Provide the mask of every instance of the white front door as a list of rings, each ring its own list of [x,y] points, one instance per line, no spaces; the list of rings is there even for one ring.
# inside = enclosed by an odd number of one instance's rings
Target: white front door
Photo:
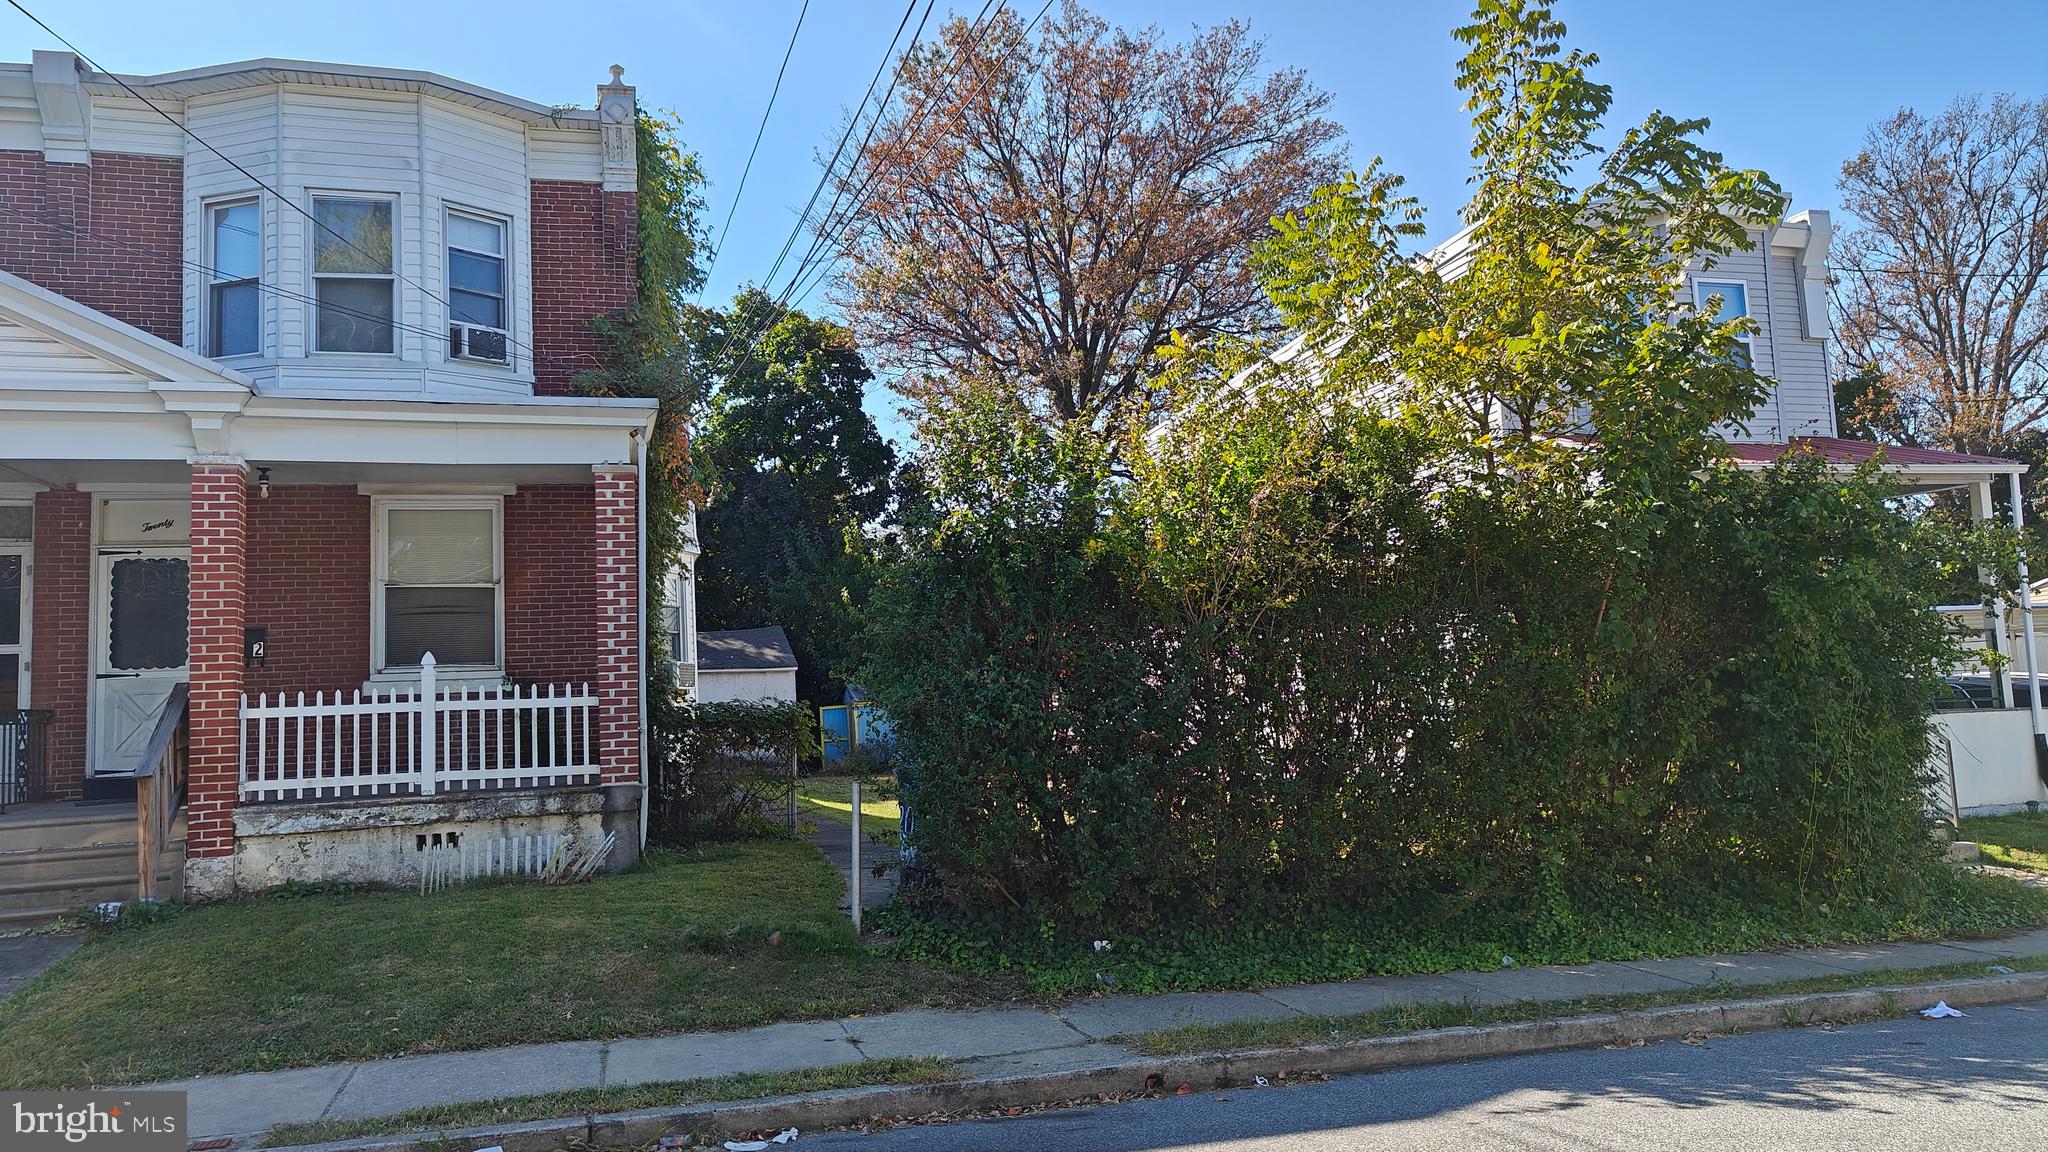
[[[95,590],[94,685],[91,716],[93,755],[88,768],[93,775],[129,775],[135,771],[160,709],[175,685],[187,681],[188,550],[183,547],[106,548],[98,553]]]

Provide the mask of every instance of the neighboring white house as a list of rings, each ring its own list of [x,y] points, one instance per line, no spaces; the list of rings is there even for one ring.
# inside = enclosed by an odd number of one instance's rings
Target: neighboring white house
[[[1718,295],[1721,317],[1747,316],[1759,327],[1746,343],[1753,365],[1777,383],[1746,425],[1721,429],[1733,465],[1748,468],[1768,466],[1789,453],[1812,453],[1842,471],[1860,467],[1880,449],[1876,444],[1839,438],[1827,344],[1832,335],[1827,293],[1832,225],[1827,211],[1807,210],[1751,229],[1753,247],[1692,270],[1691,295],[1702,305]],[[2008,810],[2048,798],[2048,740],[2039,698],[2025,689],[2042,647],[2019,619],[2032,620],[2036,588],[2022,583],[2016,620],[1974,609],[1943,609],[2010,662],[2010,671],[1979,666],[1976,670],[1987,682],[1982,706],[1940,713],[1935,717],[1933,767],[1947,785],[1953,763],[1954,799],[1964,812]],[[2018,461],[1906,447],[1885,447],[1884,468],[1907,495],[1962,490],[1976,520],[1996,516],[1993,485],[2005,483],[2012,526],[2020,528],[2019,478],[2028,466]],[[1424,256],[1449,278],[1461,274],[1474,252],[1475,228],[1468,227]],[[1311,370],[1315,354],[1299,337],[1275,353],[1275,363]]]
[[[795,702],[798,663],[786,633],[779,625],[752,629],[702,632],[697,635],[697,700],[702,703],[741,702]]]

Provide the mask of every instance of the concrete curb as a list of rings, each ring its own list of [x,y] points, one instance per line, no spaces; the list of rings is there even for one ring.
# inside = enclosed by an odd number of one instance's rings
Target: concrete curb
[[[859,1122],[872,1116],[967,1111],[1141,1090],[1150,1075],[1203,1090],[1234,1087],[1289,1070],[1339,1074],[1579,1048],[1681,1039],[1700,1033],[1735,1033],[1891,1016],[1941,1000],[1961,1009],[2048,998],[2048,972],[1670,1007],[1498,1025],[1448,1028],[1338,1044],[1145,1058],[1095,1068],[927,1085],[887,1085],[718,1104],[662,1108],[440,1132],[425,1132],[295,1146],[279,1152],[466,1152],[496,1144],[508,1152],[558,1152],[568,1148],[603,1149],[651,1144],[662,1136],[712,1130],[721,1132],[798,1127],[806,1132]]]

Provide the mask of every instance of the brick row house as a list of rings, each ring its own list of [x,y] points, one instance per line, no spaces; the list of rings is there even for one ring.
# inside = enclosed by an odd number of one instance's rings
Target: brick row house
[[[270,59],[115,80],[68,54],[37,52],[30,64],[0,64],[0,806],[0,854],[52,848],[85,858],[71,886],[0,883],[0,919],[73,904],[112,868],[133,811],[136,788],[182,772],[185,804],[162,869],[196,899],[298,879],[412,882],[430,851],[481,859],[542,844],[611,845],[607,867],[637,858],[645,824],[644,446],[654,427],[654,402],[578,395],[578,374],[602,364],[593,321],[635,300],[635,95],[615,67],[591,109],[557,109],[427,73]],[[681,618],[652,622],[678,654],[695,650]]]

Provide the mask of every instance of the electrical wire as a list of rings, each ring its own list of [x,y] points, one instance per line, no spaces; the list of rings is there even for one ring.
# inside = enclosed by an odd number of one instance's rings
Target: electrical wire
[[[845,189],[840,189],[821,221],[812,243],[800,259],[796,270],[775,298],[774,305],[750,334],[742,355],[750,355],[755,344],[794,298],[800,301],[814,290],[845,250],[832,239],[865,203],[867,191],[876,176],[871,172],[855,191],[845,213],[834,224],[833,217]],[[1021,47],[1052,6],[1053,0],[1046,0],[1004,56],[1005,63]],[[886,103],[877,110],[875,121],[871,122],[867,136],[849,171],[856,170],[886,108]],[[993,5],[999,12],[1003,5],[988,0],[970,27],[970,37],[980,27]],[[921,106],[906,128],[906,134],[913,134],[933,105],[927,103]],[[979,83],[970,96],[971,100],[985,90],[991,77],[976,67]],[[730,345],[730,329],[712,358],[714,362],[722,360]],[[957,62],[946,82],[946,90],[949,94],[961,75]],[[827,258],[820,260],[819,255],[828,242],[838,249]],[[798,294],[797,287],[808,276],[811,282]],[[829,179],[833,169],[829,166],[820,180]],[[769,277],[770,284],[780,264],[779,260]],[[800,232],[803,222],[800,218],[796,232]],[[795,231],[790,239],[793,245]]]
[[[916,10],[917,0],[909,0],[898,26],[860,102],[841,135],[832,155],[764,281],[771,284],[788,257],[809,218],[811,212],[836,166],[873,95],[882,74],[896,55],[895,49],[909,23],[910,16]],[[731,329],[728,329],[718,348],[708,362],[721,363],[731,345]],[[926,0],[925,18],[928,19],[935,0]],[[913,50],[918,39],[915,34],[905,51]],[[920,34],[924,23],[921,19],[919,26]]]
[[[808,9],[809,0],[804,0],[798,16],[757,129],[757,133],[744,166],[730,206],[707,265],[704,278],[708,282],[722,250],[761,143]]]

